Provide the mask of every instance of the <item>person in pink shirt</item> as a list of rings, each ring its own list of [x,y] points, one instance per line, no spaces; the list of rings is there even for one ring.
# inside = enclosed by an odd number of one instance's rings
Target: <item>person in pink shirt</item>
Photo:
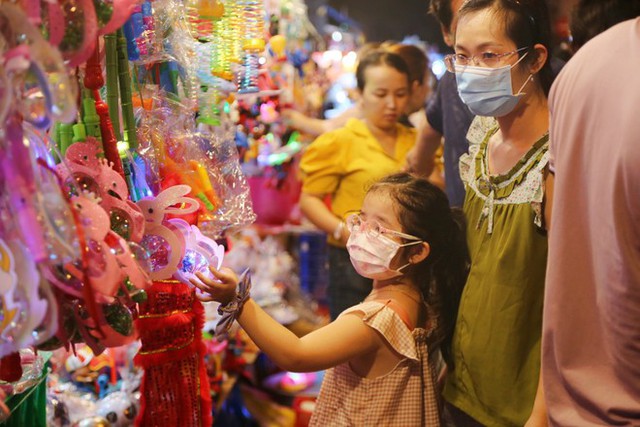
[[[544,306],[542,356],[543,384],[550,426],[640,426],[640,119],[638,105],[640,90],[640,17],[614,26],[585,44],[567,64],[552,87],[549,102],[551,116],[550,145],[552,175],[547,179],[553,188],[550,208],[549,249]]]

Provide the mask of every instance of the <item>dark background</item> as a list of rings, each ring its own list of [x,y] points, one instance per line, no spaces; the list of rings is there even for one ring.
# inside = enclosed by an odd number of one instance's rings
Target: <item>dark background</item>
[[[322,18],[315,17],[317,10],[324,5],[328,5],[359,24],[367,41],[401,40],[406,36],[417,35],[423,40],[431,44],[438,44],[442,49],[444,46],[439,25],[435,19],[428,14],[428,0],[306,0],[309,16],[314,23],[318,23]],[[335,25],[340,23],[329,17],[328,22]]]
[[[339,22],[326,15],[316,13],[326,4],[358,24],[366,40],[371,41],[402,40],[405,36],[418,35],[420,39],[437,46],[441,52],[448,50],[443,41],[438,23],[428,12],[429,0],[305,0],[308,8],[308,13],[311,20],[321,32],[326,23],[340,26],[346,31],[351,31],[344,22]],[[565,18],[564,24],[566,27],[566,18],[576,0],[547,0],[553,24],[559,18]],[[563,30],[554,26],[554,31]]]

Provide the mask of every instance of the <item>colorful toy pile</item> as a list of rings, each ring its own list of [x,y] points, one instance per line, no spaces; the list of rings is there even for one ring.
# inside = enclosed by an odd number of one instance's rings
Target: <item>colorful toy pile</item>
[[[141,338],[143,348],[158,347],[153,323],[144,319],[168,317],[170,309],[185,298],[192,300],[194,292],[187,281],[197,272],[208,273],[208,266],[220,267],[225,250],[215,242],[227,231],[255,221],[247,182],[239,166],[233,103],[235,93],[261,95],[261,56],[267,45],[265,27],[266,12],[261,0],[65,0],[55,1],[0,2],[0,254],[0,380],[15,381],[22,376],[19,351],[27,347],[49,350],[85,342],[95,355]],[[189,306],[195,318],[184,324],[193,340],[202,332],[202,311],[197,302]],[[284,58],[286,41],[280,34],[272,43],[272,57]],[[195,344],[191,356],[202,360],[202,344]],[[289,0],[277,12],[295,10]],[[156,304],[161,293],[173,303]],[[147,407],[163,403],[147,399]],[[175,357],[167,356],[168,363],[177,363]]]

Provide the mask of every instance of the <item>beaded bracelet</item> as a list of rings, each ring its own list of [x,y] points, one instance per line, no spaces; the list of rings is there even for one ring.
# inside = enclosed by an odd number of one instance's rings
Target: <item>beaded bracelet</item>
[[[231,301],[225,304],[221,304],[218,308],[218,314],[222,316],[218,322],[215,329],[215,335],[218,337],[225,337],[234,321],[237,319],[244,304],[250,297],[251,281],[251,275],[248,269],[241,274],[236,295]]]

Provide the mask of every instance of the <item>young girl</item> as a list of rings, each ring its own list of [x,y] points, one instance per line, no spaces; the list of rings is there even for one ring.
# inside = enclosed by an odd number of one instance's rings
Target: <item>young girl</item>
[[[212,271],[220,282],[200,277],[201,283],[194,279],[193,284],[210,295],[201,297],[203,301],[219,300],[223,311],[234,311],[239,323],[259,347],[281,368],[291,371],[316,371],[328,368],[311,422],[314,426],[347,425],[368,426],[373,425],[440,426],[440,412],[436,382],[442,366],[441,354],[448,360],[453,327],[462,286],[466,278],[468,259],[463,228],[458,215],[454,215],[443,192],[428,182],[405,173],[399,173],[384,178],[369,189],[360,212],[349,217],[347,223],[351,233],[347,246],[354,267],[360,274],[373,280],[373,290],[363,302],[346,310],[332,323],[300,339],[270,317],[251,299],[237,293],[238,278],[230,270]]]

